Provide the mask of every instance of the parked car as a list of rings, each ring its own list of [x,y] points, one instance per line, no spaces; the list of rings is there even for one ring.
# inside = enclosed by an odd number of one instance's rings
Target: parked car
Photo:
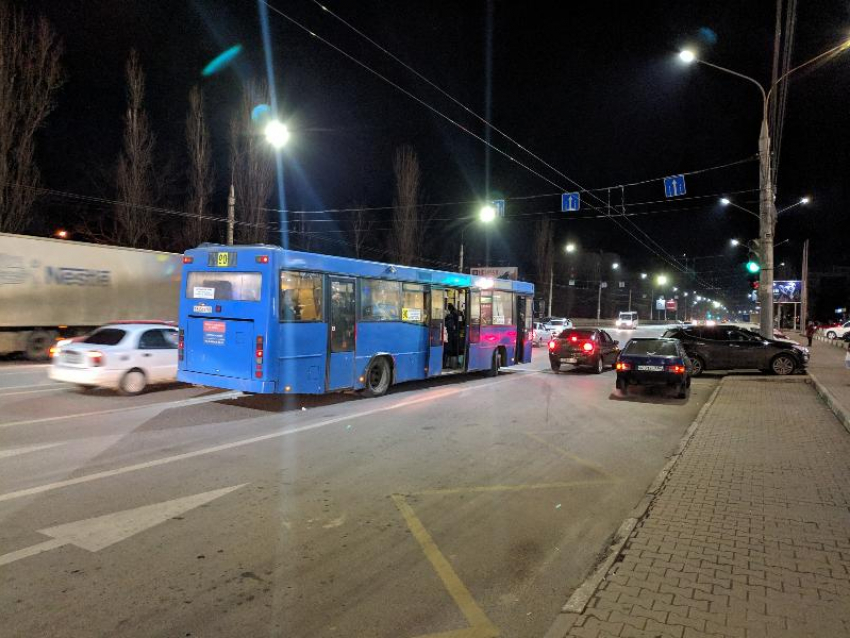
[[[548,342],[551,369],[556,372],[560,371],[562,365],[570,365],[578,367],[589,367],[594,373],[602,373],[606,365],[613,367],[619,354],[618,342],[611,338],[606,331],[599,329],[568,329],[562,331],[559,335]]]
[[[569,318],[547,318],[543,320],[544,326],[554,335],[558,335],[561,330],[574,328],[573,323]]]
[[[533,347],[538,347],[548,343],[555,334],[550,330],[541,322],[534,322],[533,326],[532,343]]]
[[[620,329],[635,329],[638,325],[638,313],[635,311],[623,311],[618,313],[618,317],[615,322],[615,328]]]
[[[850,332],[850,321],[844,323],[839,326],[833,326],[827,327],[822,329],[826,337],[830,339],[843,338],[846,333]]]
[[[629,385],[662,386],[675,389],[678,398],[687,398],[691,382],[691,365],[681,341],[671,338],[634,338],[629,341],[620,353],[615,366],[617,374],[616,389],[626,395]]]
[[[120,322],[102,326],[83,339],[58,345],[49,373],[50,379],[71,383],[85,389],[99,386],[118,389],[123,394],[132,395],[141,393],[148,384],[176,381],[178,349],[178,329],[167,322],[146,322],[132,323]]]
[[[805,368],[809,360],[809,350],[796,344],[768,338],[735,325],[706,326],[686,328],[676,328],[666,331],[663,336],[667,338],[675,338],[681,341],[691,362],[691,376],[697,376],[706,370],[756,369],[780,375],[786,375]]]

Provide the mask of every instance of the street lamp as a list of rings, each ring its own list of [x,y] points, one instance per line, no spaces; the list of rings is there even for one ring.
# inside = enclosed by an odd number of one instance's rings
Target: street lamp
[[[494,207],[490,205],[482,206],[479,212],[479,217],[482,222],[487,223],[494,221],[496,216],[496,211]]]
[[[277,119],[269,121],[264,130],[264,134],[267,141],[270,145],[276,149],[281,149],[286,145],[290,138],[290,134],[286,125],[278,120]]]
[[[668,279],[666,275],[658,275],[657,277],[657,281],[658,285],[663,287],[664,286],[668,283]]]
[[[696,62],[747,81],[756,86],[762,98],[762,121],[758,144],[760,168],[760,199],[759,203],[760,237],[760,246],[762,253],[763,268],[760,277],[759,295],[761,303],[760,326],[762,334],[773,334],[773,301],[772,296],[773,284],[774,248],[773,243],[777,214],[775,206],[774,179],[771,167],[771,142],[769,130],[769,104],[775,88],[797,71],[829,56],[850,49],[850,38],[840,44],[794,67],[776,79],[767,89],[758,81],[751,77],[732,70],[697,58],[693,51],[684,50],[678,55],[684,63]]]
[[[567,243],[565,247],[565,252],[570,253],[574,253],[576,250],[576,245],[573,243]]]
[[[731,246],[736,247],[740,245],[740,241],[737,239],[734,238],[730,240],[730,244]]]
[[[810,202],[810,198],[808,197],[802,197],[799,203],[804,205],[809,203]]]
[[[724,197],[720,199],[720,203],[725,206],[728,206],[731,202],[729,199]]]
[[[619,263],[615,262],[611,266],[613,270],[615,270],[619,269]]]
[[[648,277],[647,273],[641,273],[640,276],[641,279],[644,280]]]

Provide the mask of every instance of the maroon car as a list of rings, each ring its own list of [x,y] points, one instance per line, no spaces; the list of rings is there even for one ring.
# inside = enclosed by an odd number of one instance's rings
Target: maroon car
[[[558,372],[564,364],[579,367],[588,367],[595,373],[601,373],[607,365],[613,367],[620,352],[618,344],[606,331],[599,329],[566,329],[549,341],[549,352],[550,364],[553,371]]]

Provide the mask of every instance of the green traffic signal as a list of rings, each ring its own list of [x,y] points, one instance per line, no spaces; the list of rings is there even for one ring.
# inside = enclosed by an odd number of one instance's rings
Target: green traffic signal
[[[753,274],[758,273],[760,270],[760,266],[757,262],[750,260],[746,265],[747,271]]]

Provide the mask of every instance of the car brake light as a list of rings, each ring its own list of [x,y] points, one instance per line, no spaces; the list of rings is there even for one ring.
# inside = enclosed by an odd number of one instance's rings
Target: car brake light
[[[615,366],[616,370],[619,371],[627,371],[631,369],[632,367],[630,363],[626,362],[617,362]]]
[[[557,345],[555,340],[551,340],[548,344],[548,348],[551,350],[553,350],[556,348],[556,344]]]
[[[677,374],[685,374],[685,366],[679,365],[668,365],[665,369],[669,372]]]
[[[589,352],[591,352],[594,348],[594,344],[591,342],[585,342],[582,347],[584,351]]]
[[[184,263],[182,264],[189,264],[193,263],[193,257],[189,256],[183,256],[182,262]]]
[[[104,354],[99,351],[90,351],[86,353],[91,362],[92,365],[98,367],[104,365],[105,359]]]
[[[578,337],[576,335],[572,335],[570,339],[571,342],[576,342],[578,341]]]

